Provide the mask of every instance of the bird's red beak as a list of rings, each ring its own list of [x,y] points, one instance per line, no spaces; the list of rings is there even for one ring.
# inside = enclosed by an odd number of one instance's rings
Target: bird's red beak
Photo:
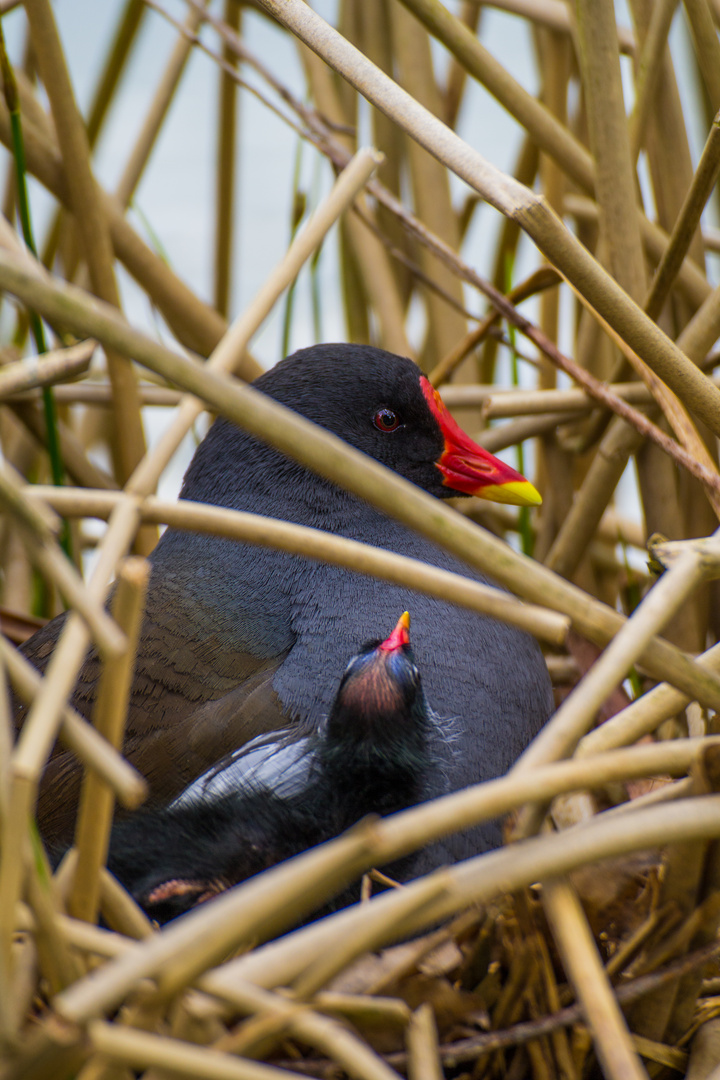
[[[420,385],[431,412],[439,424],[445,443],[444,450],[436,464],[443,476],[443,484],[456,491],[497,502],[526,506],[541,505],[542,499],[536,488],[519,473],[479,446],[458,425],[441,399],[439,394],[425,377],[420,376]]]
[[[409,634],[410,616],[406,610],[399,619],[392,633],[378,648],[383,651],[391,652],[409,644]]]

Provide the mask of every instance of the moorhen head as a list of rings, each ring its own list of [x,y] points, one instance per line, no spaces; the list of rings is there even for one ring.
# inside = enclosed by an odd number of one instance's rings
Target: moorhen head
[[[451,789],[504,773],[546,720],[551,708],[550,680],[537,642],[515,628],[415,592],[324,563],[244,543],[168,528],[151,556],[152,571],[132,688],[124,752],[147,778],[154,802],[165,805],[228,754],[260,737],[297,726],[300,735],[311,734],[331,712],[339,673],[360,642],[370,639],[390,609],[414,611],[413,644],[429,699],[439,715],[456,718],[460,753],[447,763]],[[300,351],[260,377],[255,387],[320,424],[441,499],[459,493],[527,503],[540,501],[531,484],[479,448],[458,428],[413,361],[364,345],[322,345]],[[484,582],[486,578],[430,542],[222,419],[213,424],[186,471],[181,497],[305,524],[397,552]],[[80,771],[70,751],[58,751],[47,770],[38,807],[40,828],[47,839],[71,839]],[[493,824],[451,841],[439,861],[469,855],[501,840]],[[72,701],[78,711],[90,716],[99,672],[97,658],[89,654]],[[61,617],[26,642],[25,652],[41,670],[46,664],[62,625]]]
[[[311,735],[298,738],[297,729],[277,733],[241,750],[194,783],[166,809],[140,811],[114,826],[107,865],[149,915],[161,924],[268,867],[336,836],[370,813],[385,815],[416,804],[439,786],[434,774],[440,767],[432,752],[431,717],[409,643],[409,616],[405,612],[387,640],[369,642],[347,665],[328,719]],[[393,866],[393,876],[407,878],[414,862],[410,857]],[[356,890],[348,890],[332,907],[354,900]]]
[[[471,494],[488,500],[529,506],[541,503],[539,492],[523,476],[478,445],[456,423],[440,396],[414,362],[374,348],[351,345],[322,345],[298,351],[255,380],[254,387],[327,429],[436,497],[445,498]],[[203,501],[222,501],[222,505],[232,505],[233,489],[241,490],[233,473],[237,445],[248,437],[225,420],[216,421],[192,462],[185,477],[181,497]],[[284,466],[299,475],[309,475],[301,467],[286,461]],[[313,493],[322,481],[314,478]]]

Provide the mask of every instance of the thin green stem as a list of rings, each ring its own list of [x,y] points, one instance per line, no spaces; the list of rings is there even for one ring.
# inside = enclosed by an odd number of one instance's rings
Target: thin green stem
[[[170,267],[171,265],[168,253],[159,235],[155,230],[150,221],[134,197],[130,203],[131,208],[137,216],[148,238],[153,249],[164,264]]]
[[[10,117],[17,190],[17,206],[25,243],[36,258],[37,252],[32,225],[27,188],[25,152],[18,94],[13,72],[7,55],[2,27],[0,22],[0,67],[2,71],[3,89]],[[42,391],[43,408],[47,435],[47,446],[53,484],[58,487],[64,485],[64,470],[58,430],[57,412],[52,389],[47,385]],[[43,324],[36,312],[31,311],[29,315],[31,328],[37,351],[40,355],[48,351]],[[62,531],[61,542],[68,557],[72,560],[72,553],[69,529],[65,521]]]

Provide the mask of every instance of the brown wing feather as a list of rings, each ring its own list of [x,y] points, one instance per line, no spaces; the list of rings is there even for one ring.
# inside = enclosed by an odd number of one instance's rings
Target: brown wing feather
[[[264,659],[232,647],[228,628],[217,624],[217,619],[194,604],[191,612],[178,594],[164,598],[156,593],[143,624],[127,721],[124,753],[148,780],[153,801],[164,801],[177,795],[190,782],[225,755],[255,736],[287,726],[289,718],[283,713],[271,682],[287,653]],[[40,830],[48,841],[68,840],[72,837],[81,771],[72,753],[57,747],[42,781],[38,808]],[[90,653],[83,665],[72,704],[89,719],[92,714],[100,665],[97,655]],[[55,620],[29,640],[23,651],[36,667],[44,671],[63,625],[61,619]],[[188,625],[214,628],[195,639],[187,633]],[[16,714],[20,726],[28,709],[19,707]]]
[[[279,658],[219,699],[207,702],[168,723],[140,733],[136,731],[127,737],[124,747],[124,754],[149,781],[151,801],[167,802],[176,796],[191,782],[232,750],[259,735],[286,727],[290,719],[282,710],[272,685],[273,677],[283,658]],[[81,775],[77,760],[70,751],[58,749],[47,767],[41,787],[38,805],[38,821],[42,835],[51,843],[68,842],[72,839]]]

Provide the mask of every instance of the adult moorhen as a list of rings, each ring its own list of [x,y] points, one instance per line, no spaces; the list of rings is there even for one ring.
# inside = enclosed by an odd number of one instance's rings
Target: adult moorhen
[[[540,649],[532,637],[500,622],[384,582],[315,561],[210,536],[167,529],[151,556],[152,573],[129,710],[125,753],[149,781],[153,799],[164,804],[231,751],[259,735],[295,725],[299,735],[311,732],[330,711],[343,665],[361,641],[370,639],[388,610],[412,609],[415,623],[414,644],[428,696],[439,715],[457,720],[459,751],[449,778],[452,790],[504,773],[545,721],[551,710],[550,682]],[[365,345],[319,345],[299,351],[256,380],[256,388],[321,425],[441,499],[460,493],[525,504],[541,501],[527,480],[477,446],[458,426],[413,361]],[[180,497],[281,518],[374,544],[483,581],[484,577],[412,531],[220,418],[199,446],[185,476]],[[39,824],[48,840],[70,839],[76,806],[78,770],[70,752],[58,752],[48,768],[39,803]],[[499,843],[499,828],[490,825],[451,841],[444,858],[460,857]],[[43,669],[62,626],[62,616],[34,635],[23,650]],[[76,709],[90,714],[99,666],[92,654],[84,665],[74,698]]]
[[[161,924],[262,870],[338,835],[370,813],[386,815],[442,793],[447,787],[447,767],[452,755],[452,733],[429,711],[409,643],[409,617],[405,612],[387,640],[368,643],[347,665],[329,716],[315,731],[298,740],[290,730],[259,737],[195,782],[169,808],[141,811],[118,823],[112,832],[108,866],[149,915]],[[422,854],[393,863],[388,872],[402,880],[422,868]],[[333,908],[356,898],[356,889],[349,889],[332,904]]]

